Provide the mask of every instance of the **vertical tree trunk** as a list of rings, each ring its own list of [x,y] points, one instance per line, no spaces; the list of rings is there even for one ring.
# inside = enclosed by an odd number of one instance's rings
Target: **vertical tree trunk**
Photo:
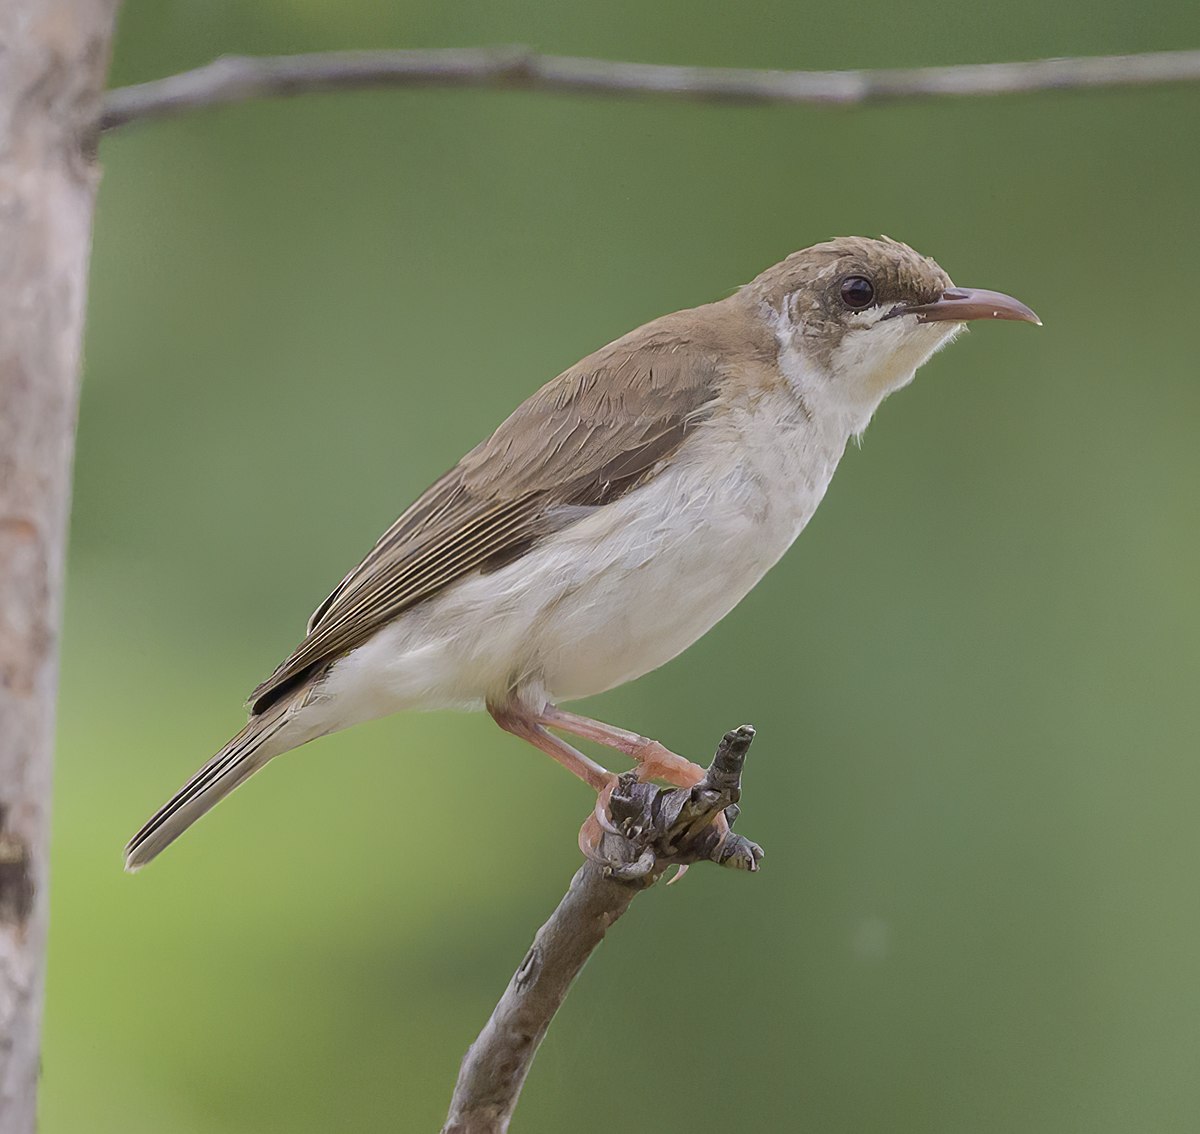
[[[34,1129],[47,918],[48,828],[59,618],[91,224],[97,177],[94,159],[96,130],[118,0],[0,0],[0,1132],[26,1134]]]

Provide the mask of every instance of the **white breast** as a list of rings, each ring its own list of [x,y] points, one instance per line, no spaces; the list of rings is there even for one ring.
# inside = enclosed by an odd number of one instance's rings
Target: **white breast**
[[[781,556],[810,519],[825,492],[847,441],[848,428],[823,428],[807,419],[789,391],[762,395],[754,406],[728,412],[698,428],[667,468],[645,486],[577,522],[494,574],[470,576],[404,615],[334,667],[321,693],[331,727],[407,708],[474,707],[515,694],[532,703],[573,699],[598,693],[638,677],[676,656],[730,611]]]

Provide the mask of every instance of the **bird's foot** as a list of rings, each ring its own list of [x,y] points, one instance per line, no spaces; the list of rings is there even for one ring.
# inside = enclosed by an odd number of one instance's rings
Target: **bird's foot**
[[[585,856],[603,866],[612,877],[631,882],[652,881],[670,864],[681,868],[672,881],[681,876],[687,864],[705,859],[738,869],[756,871],[763,854],[761,848],[730,829],[737,817],[742,765],[754,731],[745,726],[726,735],[710,768],[692,785],[666,788],[646,783],[642,776],[630,771],[619,777],[611,789],[606,785],[591,816],[580,831],[580,846]],[[669,771],[678,771],[678,764],[671,763]],[[680,764],[691,764],[676,757]]]
[[[639,781],[646,782],[656,779],[662,780],[675,787],[690,788],[702,782],[706,774],[706,769],[668,749],[657,741],[649,741],[630,753],[637,762],[636,774]]]
[[[603,854],[602,847],[605,835],[620,835],[621,831],[611,818],[609,812],[610,801],[619,784],[619,776],[610,773],[610,781],[598,792],[595,805],[592,813],[580,828],[578,842],[581,851],[588,859],[606,865],[610,860]]]
[[[659,742],[649,741],[632,753],[637,763],[636,773],[638,781],[646,783],[656,779],[664,781],[679,789],[691,789],[703,782],[707,773],[706,769],[667,748]],[[731,831],[730,821],[724,812],[719,812],[711,823],[718,837],[713,852],[714,857],[719,857],[724,848]],[[668,885],[678,882],[690,867],[683,863],[669,881]]]
[[[614,821],[610,809],[613,796],[621,785],[621,777],[613,775],[610,781],[598,793],[593,811],[581,826],[578,836],[578,844],[585,857],[603,865],[613,865],[614,860],[604,853],[605,835],[637,840],[643,833],[642,817],[632,812],[625,812],[619,823]],[[677,765],[655,768],[648,763],[642,763],[636,770],[625,774],[627,788],[635,784],[644,785],[653,779],[667,779],[666,771],[673,775],[678,773]],[[712,857],[719,858],[731,831],[730,819],[725,811],[737,812],[736,806],[732,805],[724,811],[717,812],[710,822],[716,837],[711,850]],[[700,777],[690,783],[676,785],[669,789],[659,789],[664,799],[674,796],[677,801],[689,797],[694,787],[704,780],[705,770],[680,757],[674,757],[680,764],[699,771]],[[670,882],[674,883],[686,873],[686,866],[681,866]]]

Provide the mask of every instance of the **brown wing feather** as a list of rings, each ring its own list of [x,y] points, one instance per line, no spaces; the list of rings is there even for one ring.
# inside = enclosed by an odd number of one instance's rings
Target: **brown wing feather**
[[[306,639],[251,696],[252,711],[260,712],[314,672],[360,645],[405,610],[473,571],[497,569],[574,519],[569,506],[604,506],[647,481],[710,411],[720,372],[713,353],[673,329],[669,317],[641,331],[632,350],[631,335],[615,342],[557,377],[523,403],[494,433],[426,491],[381,538],[362,563],[349,574],[311,617]]]

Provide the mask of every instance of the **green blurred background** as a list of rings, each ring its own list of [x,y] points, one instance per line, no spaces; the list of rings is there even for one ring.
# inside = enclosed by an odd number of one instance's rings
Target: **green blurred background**
[[[941,102],[860,110],[744,108],[457,91],[381,92],[251,104],[123,131],[103,142],[67,611],[55,815],[52,937],[42,1112],[47,1134],[437,1130],[461,1056],[578,862],[573,835],[590,803],[578,783],[480,716],[408,716],[361,727],[281,759],[136,879],[120,873],[122,842],[242,721],[241,698],[297,640],[308,613],[408,502],[531,390],[588,351],[654,315],[721,296],[791,250],[840,233],[892,234],[937,257],[958,282],[1011,291],[1040,311],[1046,328],[982,325],[883,409],[799,545],[727,621],[667,668],[586,707],[704,759],[726,727],[756,723],[743,825],[769,852],[757,878],[704,869],[640,901],[590,965],[542,1049],[514,1127],[526,1134],[633,1129],[840,1133],[1193,1131],[1200,1128],[1200,839],[1198,377],[1200,90],[1193,88]],[[229,53],[526,42],[552,52],[754,68],[908,66],[1198,46],[1196,3],[985,4],[465,3],[298,0],[128,0],[117,44],[113,84],[149,79]]]

